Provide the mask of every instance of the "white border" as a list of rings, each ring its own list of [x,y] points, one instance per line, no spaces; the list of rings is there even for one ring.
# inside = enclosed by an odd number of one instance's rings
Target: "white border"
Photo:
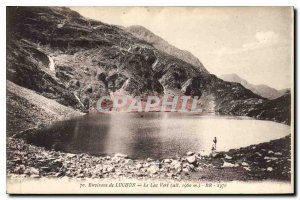
[[[0,144],[1,147],[0,152],[0,173],[2,176],[0,182],[0,194],[1,200],[12,198],[11,196],[6,195],[6,153],[6,106],[6,58],[6,6],[14,6],[18,5],[23,6],[294,6],[299,9],[300,5],[299,0],[226,0],[222,0],[218,1],[208,0],[197,1],[193,0],[124,0],[109,0],[105,1],[89,0],[66,0],[60,1],[42,0],[28,0],[24,1],[18,0],[0,0],[0,31],[1,29],[0,40],[1,45],[0,52],[0,60],[1,64],[0,73],[0,98],[1,104],[0,109],[1,113],[0,118],[0,135],[1,133]],[[51,196],[46,199],[60,199],[87,198],[89,197],[82,197],[67,196],[61,197],[55,196]],[[223,197],[218,196],[216,197],[199,197],[206,199],[219,199]],[[299,51],[296,51],[296,59],[299,60]],[[102,196],[101,198],[105,198],[114,199],[119,197],[107,197]],[[21,199],[31,199],[31,196],[25,196]],[[296,151],[297,161],[299,161],[299,153]],[[267,197],[252,197],[256,199],[262,199]],[[299,86],[297,80],[297,93],[299,93]],[[296,144],[299,144],[299,134],[297,138]],[[299,20],[296,20],[297,24],[296,27],[299,27]],[[172,199],[181,198],[173,196]],[[299,74],[299,68],[297,71],[297,77]],[[299,178],[295,181],[299,184]],[[40,195],[35,198],[42,198]],[[94,196],[92,198],[98,198],[100,197]],[[279,197],[282,198],[291,198],[289,197]],[[298,117],[296,123],[298,125]],[[142,197],[134,197],[138,199]],[[162,198],[161,196],[156,198]],[[273,198],[272,196],[267,198]],[[127,199],[131,197],[126,197]]]
[[[185,1],[179,0],[166,1],[158,0],[109,0],[105,1],[93,0],[86,1],[82,0],[68,0],[60,1],[42,0],[44,1],[38,0],[28,0],[24,1],[18,0],[4,0],[4,4],[10,6],[14,5],[33,6],[31,5],[40,6],[54,6],[52,5],[61,6],[103,6],[292,6],[297,4],[297,0],[274,0],[270,1],[264,0],[242,0],[244,1],[238,0],[221,0],[223,1],[205,0],[198,1],[192,0],[183,0]]]

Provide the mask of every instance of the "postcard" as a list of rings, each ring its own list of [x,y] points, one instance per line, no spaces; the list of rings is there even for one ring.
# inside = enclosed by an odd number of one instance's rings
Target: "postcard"
[[[6,115],[7,121],[6,142],[7,160],[6,165],[7,193],[12,194],[294,194],[294,7],[37,7],[16,6],[7,8],[6,44]]]

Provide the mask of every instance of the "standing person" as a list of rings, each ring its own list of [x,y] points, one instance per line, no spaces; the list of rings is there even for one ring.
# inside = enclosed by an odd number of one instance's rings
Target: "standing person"
[[[216,148],[217,138],[215,137],[214,136],[212,148],[211,151],[212,149],[211,156],[213,156],[213,158],[216,154]]]
[[[213,141],[215,149],[216,151],[217,147],[216,149],[217,145],[216,147],[217,141],[217,139],[218,138],[214,137]]]

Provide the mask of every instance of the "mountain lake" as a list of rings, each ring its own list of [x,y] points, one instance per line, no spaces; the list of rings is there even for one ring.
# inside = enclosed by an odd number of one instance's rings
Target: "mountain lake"
[[[197,114],[187,113],[171,113],[149,112],[147,113],[112,113],[106,114],[102,113],[90,114],[64,121],[55,122],[50,126],[39,131],[34,134],[27,135],[26,140],[30,143],[52,149],[70,153],[86,153],[92,155],[112,155],[118,153],[127,154],[130,158],[140,159],[151,158],[155,159],[170,158],[185,155],[188,151],[199,152],[205,154],[211,152],[214,137],[217,137],[217,151],[224,151],[269,141],[274,139],[278,139],[290,134],[290,126],[269,121],[257,120],[251,118],[222,116],[205,116]]]

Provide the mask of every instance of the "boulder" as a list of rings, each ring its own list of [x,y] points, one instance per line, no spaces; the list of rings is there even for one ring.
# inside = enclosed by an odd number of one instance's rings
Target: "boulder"
[[[196,157],[194,156],[189,156],[185,159],[189,162],[188,163],[192,164],[196,163]]]
[[[63,173],[61,172],[59,172],[55,174],[55,177],[59,177],[63,176]]]
[[[142,164],[138,163],[136,166],[136,170],[137,168],[138,170],[142,168],[143,167]]]
[[[129,159],[125,159],[124,162],[124,163],[129,165],[133,164],[133,160]]]
[[[110,166],[107,168],[107,172],[115,172],[115,167],[114,166]]]
[[[39,175],[39,170],[33,167],[30,167],[29,171],[31,175],[32,174]]]
[[[30,173],[29,169],[27,169],[22,173],[29,175],[30,175]]]
[[[273,168],[272,167],[268,167],[267,170],[269,172],[273,171]]]
[[[155,165],[153,165],[151,166],[146,170],[151,174],[155,174],[159,171],[159,167]]]
[[[147,168],[152,164],[148,163],[144,163],[146,164],[143,164],[143,167]]]
[[[258,152],[255,152],[255,155],[257,155],[261,157],[263,155]]]
[[[187,168],[183,168],[182,171],[182,173],[183,171],[185,175],[188,175],[189,173],[189,169]]]
[[[67,153],[66,156],[67,158],[71,158],[76,157],[76,154]]]
[[[21,166],[18,166],[14,169],[14,173],[22,174],[24,171],[25,169],[25,165],[23,169]]]
[[[34,178],[40,178],[40,176],[36,174],[33,174],[29,177]]]
[[[243,168],[247,171],[251,171],[250,167],[245,167]]]
[[[154,160],[150,158],[147,158],[147,162],[150,162]]]
[[[231,163],[225,161],[222,166],[223,168],[234,167],[235,167],[235,164]]]
[[[117,156],[113,157],[112,158],[111,160],[116,163],[119,163],[121,159],[120,157],[115,157]]]
[[[127,158],[128,156],[126,154],[118,153],[114,155],[116,156],[115,157],[123,158]]]
[[[171,164],[174,168],[175,169],[177,169],[175,170],[181,169],[181,162],[176,160],[173,160]]]
[[[266,156],[263,158],[266,160],[277,160],[279,158],[274,157],[270,157]]]
[[[170,159],[164,159],[164,163],[171,163],[173,161]]]

